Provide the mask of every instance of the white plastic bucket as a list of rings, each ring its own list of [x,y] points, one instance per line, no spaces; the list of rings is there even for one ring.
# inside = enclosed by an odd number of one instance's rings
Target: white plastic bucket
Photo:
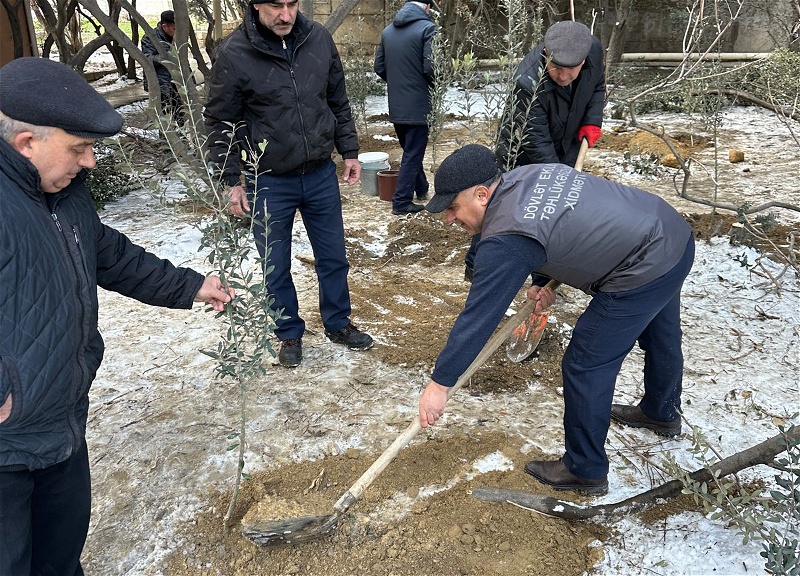
[[[361,165],[361,184],[362,190],[366,195],[375,196],[379,195],[378,184],[378,171],[390,169],[389,154],[382,152],[367,152],[359,154],[358,159]]]

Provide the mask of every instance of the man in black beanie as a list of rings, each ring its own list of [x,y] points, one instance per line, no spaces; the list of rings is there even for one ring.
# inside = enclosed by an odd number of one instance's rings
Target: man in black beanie
[[[544,163],[561,163],[574,167],[582,140],[586,138],[591,148],[600,136],[605,98],[604,52],[599,39],[591,34],[590,28],[579,22],[560,20],[546,30],[544,41],[528,53],[519,65],[515,74],[516,82],[512,99],[513,111],[501,132],[496,153],[503,171],[524,165]],[[479,237],[475,236],[465,259],[465,278],[470,279]],[[533,278],[536,283],[545,284],[547,278]]]
[[[141,41],[142,51],[154,65],[159,82],[159,87],[161,99],[161,110],[163,115],[171,115],[180,126],[184,121],[183,104],[176,86],[169,71],[152,40],[146,34]],[[171,49],[176,28],[173,9],[161,12],[160,20],[155,29],[156,35],[164,50],[168,53]],[[146,75],[143,82],[145,91],[149,91]]]
[[[474,280],[464,308],[455,323],[418,406],[422,427],[435,423],[444,412],[448,391],[484,346],[528,276],[533,270],[594,296],[576,324],[562,362],[564,398],[565,453],[555,461],[530,461],[525,471],[555,489],[604,495],[608,488],[608,460],[603,447],[611,418],[625,425],[648,428],[663,436],[679,435],[683,360],[681,350],[680,291],[694,259],[694,242],[689,224],[660,197],[580,172],[562,164],[539,164],[521,167],[501,175],[493,153],[481,145],[467,145],[444,160],[435,174],[435,194],[426,207],[432,213],[444,212],[449,222],[456,222],[471,234],[480,233],[483,239],[475,261]],[[637,406],[612,404],[615,380],[625,357],[637,342],[645,352],[644,396]],[[552,289],[532,286],[526,294],[537,301],[535,313],[543,312],[556,299]]]
[[[0,575],[50,574],[64,576],[83,575],[79,560],[89,526],[91,495],[88,455],[85,437],[90,387],[103,355],[103,342],[98,329],[98,285],[152,305],[189,309],[194,301],[206,302],[220,312],[232,296],[215,275],[206,278],[189,268],[178,268],[131,243],[125,236],[100,222],[84,180],[95,163],[94,140],[115,135],[122,127],[122,117],[74,71],[61,63],[39,58],[19,58],[0,68],[0,301]]]
[[[303,359],[302,344],[306,323],[300,316],[297,294],[290,271],[294,217],[299,210],[312,246],[319,285],[319,308],[326,338],[354,350],[367,350],[373,346],[373,339],[350,322],[351,308],[341,200],[335,165],[331,157],[334,146],[343,159],[343,180],[351,186],[359,181],[358,138],[346,90],[341,60],[330,33],[320,24],[305,18],[298,10],[298,0],[251,0],[242,24],[217,48],[209,80],[209,97],[204,111],[211,157],[221,170],[220,178],[229,189],[231,214],[239,216],[250,212],[254,219],[253,234],[262,259],[270,249],[269,266],[264,275],[270,293],[275,297],[274,308],[284,310],[275,331],[282,344],[277,358],[284,367],[297,367]],[[257,158],[257,166],[242,164],[242,153]],[[243,168],[250,172],[242,182]],[[269,243],[265,235],[269,225]]]

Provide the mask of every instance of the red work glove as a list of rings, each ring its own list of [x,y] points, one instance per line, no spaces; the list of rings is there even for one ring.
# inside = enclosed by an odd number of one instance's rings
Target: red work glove
[[[600,138],[601,134],[601,127],[594,125],[585,125],[580,127],[577,138],[579,142],[585,137],[588,141],[590,147],[593,147],[596,141]]]

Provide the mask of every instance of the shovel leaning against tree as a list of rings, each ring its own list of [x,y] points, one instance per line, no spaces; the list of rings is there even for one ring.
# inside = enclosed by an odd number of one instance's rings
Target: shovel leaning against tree
[[[551,312],[547,310],[538,314],[533,311],[522,320],[513,331],[506,344],[506,355],[513,363],[519,363],[531,356],[539,344]],[[587,138],[583,138],[574,169],[581,171],[589,146]],[[561,283],[555,280],[550,280],[544,287],[555,290]]]
[[[340,498],[334,505],[332,514],[326,515],[307,516],[278,520],[261,521],[243,527],[243,534],[260,546],[303,543],[330,534],[336,527],[342,516],[359,500],[363,493],[422,428],[418,415],[407,428]],[[536,300],[528,300],[515,315],[506,321],[490,339],[448,393],[448,399],[471,378],[474,373],[500,346],[509,336],[522,319],[529,316],[536,306]]]

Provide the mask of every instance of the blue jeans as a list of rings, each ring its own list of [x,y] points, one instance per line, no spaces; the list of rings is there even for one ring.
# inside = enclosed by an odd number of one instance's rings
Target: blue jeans
[[[88,531],[91,508],[91,486],[87,448],[84,441],[79,451],[63,462],[40,470],[0,471],[0,574],[10,576],[37,575],[80,576],[84,574],[79,561]]]
[[[268,244],[271,250],[267,266],[274,267],[265,279],[268,291],[275,297],[274,309],[283,311],[285,318],[277,320],[275,333],[280,340],[302,338],[306,324],[300,316],[296,290],[291,276],[291,260],[292,231],[296,211],[300,211],[315,256],[315,269],[319,283],[319,304],[323,325],[329,331],[339,331],[348,324],[351,310],[347,278],[349,266],[346,256],[340,192],[334,162],[330,161],[310,173],[299,175],[280,175],[260,174],[255,184],[251,178],[247,180],[248,196],[255,221],[253,228],[255,241],[262,259]],[[265,239],[265,216],[268,212],[269,237]]]
[[[658,421],[670,422],[680,418],[683,360],[681,345],[682,333],[680,326],[680,294],[682,285],[691,268],[694,257],[694,239],[690,238],[681,260],[666,274],[636,289],[618,293],[598,292],[578,320],[562,361],[565,409],[564,419],[565,447],[564,463],[574,475],[587,479],[606,478],[609,466],[604,446],[610,423],[610,413],[616,379],[624,359],[637,342],[645,354],[644,369],[644,396],[639,405],[646,416]]]
[[[428,140],[428,125],[415,125],[395,124],[394,127],[403,152],[395,193],[392,199],[393,208],[403,208],[413,201],[415,192],[418,197],[427,195],[429,187],[423,166],[423,162]]]

